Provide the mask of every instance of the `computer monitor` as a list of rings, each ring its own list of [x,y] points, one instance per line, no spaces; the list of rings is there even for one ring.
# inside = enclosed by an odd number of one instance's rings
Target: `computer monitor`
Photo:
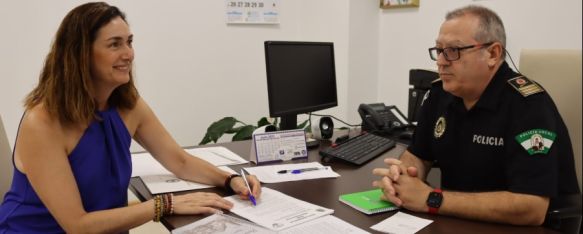
[[[333,42],[271,41],[264,41],[266,66],[269,108],[270,117],[281,117],[280,130],[297,129],[297,115],[337,106],[337,96]]]

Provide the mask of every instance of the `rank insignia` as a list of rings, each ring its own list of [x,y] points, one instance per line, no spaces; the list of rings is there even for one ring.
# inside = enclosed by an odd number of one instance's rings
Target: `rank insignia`
[[[436,122],[434,129],[434,137],[437,139],[441,137],[445,131],[446,127],[446,121],[444,117],[442,115],[441,118],[440,116]]]
[[[538,85],[538,84],[523,76],[519,76],[511,79],[507,81],[508,83],[522,95],[525,97],[534,94],[545,91]]]
[[[520,145],[531,155],[538,154],[547,154],[551,147],[556,137],[556,133],[543,129],[532,129],[519,134],[515,138]]]

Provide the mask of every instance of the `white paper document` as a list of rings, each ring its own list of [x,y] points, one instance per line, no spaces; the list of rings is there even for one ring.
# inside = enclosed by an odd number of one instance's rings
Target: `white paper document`
[[[278,232],[270,230],[245,220],[235,217],[223,214],[215,214],[192,223],[173,230],[171,234],[228,234],[237,233],[274,234],[304,234],[308,233],[313,234],[328,234],[332,233],[339,234],[365,234],[369,233],[334,216],[328,215]]]
[[[215,214],[205,218],[179,228],[173,230],[171,234],[230,234],[234,233],[239,234],[239,233],[244,234],[250,233],[261,234],[270,234],[275,233],[272,231],[245,220],[230,216],[222,214]]]
[[[193,190],[214,187],[213,185],[209,185],[195,182],[187,181],[178,178],[172,174],[163,174],[159,175],[151,175],[139,176],[149,190],[151,194],[157,194],[173,192]],[[239,174],[230,168],[226,166],[220,166],[219,169],[226,171],[230,174]]]
[[[206,147],[202,148],[184,149],[189,153],[207,161],[216,166],[236,165],[241,164],[247,163],[248,161],[226,148],[221,146],[215,147]]]
[[[276,183],[290,181],[308,180],[312,179],[327,178],[335,178],[340,176],[339,174],[333,171],[331,167],[326,167],[317,162],[312,162],[308,163],[286,164],[252,167],[245,168],[245,170],[251,174],[254,174],[262,183]]]
[[[278,231],[303,223],[307,222],[326,215],[333,214],[334,210],[315,205],[292,197],[275,190],[263,186],[261,196],[257,201],[257,205],[253,206],[251,202],[247,200],[242,200],[236,195],[225,197],[226,200],[233,202],[234,206],[230,211],[240,216],[271,230]]]
[[[314,220],[286,229],[277,233],[281,234],[332,234],[330,233],[339,234],[364,234],[369,233],[332,215],[326,215],[326,216],[318,218]]]
[[[400,212],[399,212],[375,225],[371,226],[371,229],[382,232],[386,233],[403,234],[412,234],[417,232],[422,229],[426,226],[433,222],[433,220],[424,219],[415,216]]]
[[[149,153],[145,152],[146,153],[136,153],[131,155],[132,159],[132,177],[150,175],[154,175],[173,174],[167,170]]]
[[[248,161],[224,147],[203,147],[205,148],[186,149],[185,151],[210,163],[216,166],[234,165],[247,163]],[[148,175],[158,175],[173,174],[167,170],[149,153],[145,152],[146,153],[140,153],[132,154],[132,177]]]

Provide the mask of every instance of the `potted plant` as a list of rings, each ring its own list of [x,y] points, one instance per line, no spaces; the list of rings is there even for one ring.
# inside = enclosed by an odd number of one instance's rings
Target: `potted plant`
[[[257,123],[257,125],[253,125],[247,124],[233,117],[225,117],[213,123],[207,128],[207,131],[205,135],[199,144],[199,145],[203,145],[207,144],[211,142],[216,143],[220,137],[221,137],[225,134],[234,134],[231,141],[236,141],[247,140],[251,139],[253,131],[258,128],[267,125],[275,125],[279,130],[278,123],[278,119],[276,118],[271,121],[266,117],[262,117]],[[301,123],[297,128],[302,128],[309,132],[310,130],[309,119]]]

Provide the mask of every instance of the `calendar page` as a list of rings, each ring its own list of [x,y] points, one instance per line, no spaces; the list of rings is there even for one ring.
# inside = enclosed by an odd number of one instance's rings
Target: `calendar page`
[[[226,8],[226,22],[229,24],[279,24],[278,0],[225,0]]]
[[[304,130],[297,130],[279,131],[254,134],[253,137],[250,160],[257,164],[278,161],[284,161],[299,158],[308,158],[308,152],[306,144],[306,139]]]

